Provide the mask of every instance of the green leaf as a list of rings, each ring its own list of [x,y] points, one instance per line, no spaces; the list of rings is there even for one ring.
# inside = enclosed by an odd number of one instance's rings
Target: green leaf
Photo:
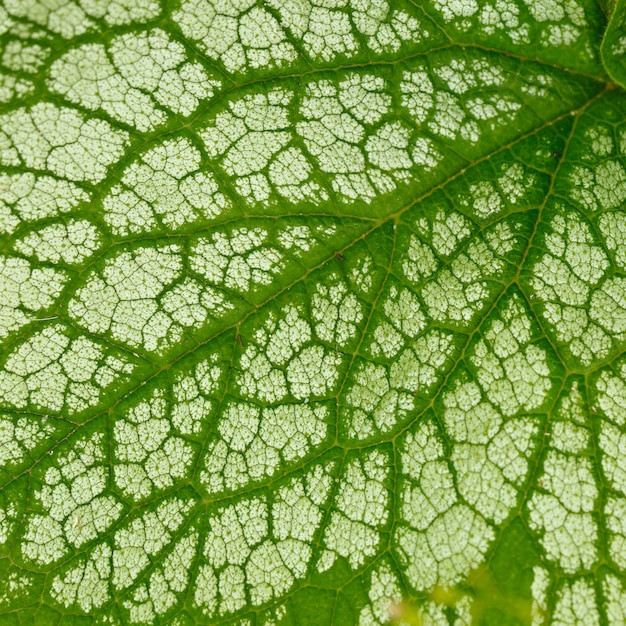
[[[0,624],[134,624],[365,625],[388,624],[625,624],[626,609],[626,3],[585,0],[162,0],[2,0],[0,12]]]

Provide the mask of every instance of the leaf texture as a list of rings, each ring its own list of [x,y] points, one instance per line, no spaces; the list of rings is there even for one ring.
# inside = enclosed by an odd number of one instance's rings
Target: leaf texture
[[[580,0],[258,0],[1,0],[0,22],[0,624],[239,624],[243,625],[542,624],[620,625],[626,622],[626,5]]]

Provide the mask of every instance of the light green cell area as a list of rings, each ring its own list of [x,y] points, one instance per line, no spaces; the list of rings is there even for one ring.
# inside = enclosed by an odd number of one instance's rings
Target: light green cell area
[[[219,317],[234,306],[225,295],[212,287],[205,286],[196,279],[184,276],[182,251],[179,245],[174,244],[158,247],[141,247],[120,253],[107,261],[101,271],[93,271],[68,305],[69,316],[91,332],[109,333],[113,339],[134,347],[140,347],[149,352],[163,352],[180,341],[186,328],[201,326],[210,317]]]
[[[154,489],[161,490],[172,486],[189,475],[190,468],[197,455],[195,448],[180,436],[186,428],[182,431],[174,426],[175,419],[170,419],[165,393],[157,390],[144,401],[140,402],[125,412],[124,418],[116,421],[113,427],[114,439],[113,451],[117,462],[114,468],[115,484],[126,497],[141,500],[148,498]],[[204,403],[197,410],[203,412],[211,406]],[[201,415],[199,422],[205,416]]]
[[[185,493],[181,493],[176,497],[166,498],[151,510],[142,511],[132,522],[123,525],[114,532],[112,541],[102,541],[94,546],[86,559],[84,555],[72,560],[53,580],[51,586],[51,595],[57,604],[66,608],[74,607],[84,612],[95,610],[104,611],[101,607],[110,600],[113,588],[124,589],[141,579],[145,582],[136,586],[124,605],[131,623],[142,623],[142,615],[163,615],[178,601],[180,591],[189,583],[189,570],[197,554],[198,532],[194,527],[182,533],[188,521],[194,500]]]
[[[594,389],[596,396],[596,405],[610,421],[621,427],[626,423],[626,366],[622,361],[618,361],[615,365],[615,370],[604,368],[595,379],[594,384]]]
[[[320,573],[330,569],[339,557],[347,560],[351,569],[359,568],[376,553],[382,540],[381,531],[387,526],[390,519],[389,510],[390,493],[388,487],[390,458],[386,450],[378,449],[369,452],[347,462],[340,477],[329,518],[323,536],[320,552],[315,566]]]
[[[472,65],[463,60],[437,64],[432,73],[424,66],[417,66],[410,71],[404,73],[401,85],[402,103],[418,125],[426,124],[430,131],[437,135],[451,140],[460,139],[470,143],[476,143],[480,137],[479,120],[493,119],[500,124],[513,119],[516,113],[521,107],[521,103],[515,99],[504,98],[493,102],[477,97],[469,101],[466,109],[461,105],[460,94],[472,95],[479,87],[487,89],[502,86],[506,80],[505,74],[500,66],[489,63],[487,59],[474,59]],[[436,82],[444,88],[437,89],[431,77],[434,73]]]
[[[250,301],[263,303],[279,289],[300,279],[303,275],[303,268],[313,268],[334,258],[337,253],[350,245],[352,238],[359,238],[368,228],[369,224],[364,221],[342,221],[334,224],[331,220],[306,220],[298,219],[258,220],[246,219],[234,223],[226,229],[212,229],[209,234],[193,238],[190,247],[189,264],[192,271],[202,280],[232,293],[240,294]]]
[[[532,605],[532,614],[533,619],[538,620],[548,612],[548,593],[551,589],[550,580],[548,570],[541,566],[537,565],[532,569],[533,579],[531,586],[531,591],[533,600]]]
[[[7,104],[13,102],[19,102],[21,99],[34,92],[34,85],[31,80],[16,77],[0,71],[0,103]]]
[[[433,327],[417,294],[394,280],[389,280],[378,297],[359,350],[369,361],[359,359],[354,362],[344,386],[340,402],[340,433],[350,439],[362,440],[390,432],[406,421],[436,386],[447,370],[456,350],[457,338],[451,333]],[[446,231],[446,218],[441,214],[435,230],[440,226],[439,236]],[[457,225],[454,216],[447,224]]]
[[[392,388],[390,384],[390,374],[386,366],[370,363],[364,363],[357,365],[353,374],[353,380],[348,384],[344,402],[346,406],[341,412],[343,424],[349,438],[366,439],[379,432],[386,432],[394,428],[398,422],[403,423],[415,407],[415,401],[413,395],[405,391]]]
[[[591,73],[602,72],[598,47],[600,42],[600,26],[604,17],[597,3],[584,0],[498,0],[492,3],[481,0],[429,0],[424,8],[455,41],[479,43],[484,46],[549,62],[557,62],[562,66]]]
[[[539,334],[528,306],[517,291],[513,290],[500,301],[500,311],[493,316],[481,330],[481,336],[474,342],[469,351],[468,362],[474,372],[478,384],[489,401],[506,416],[512,416],[520,412],[534,411],[545,406],[549,397],[562,370],[545,344],[538,343]]]
[[[605,597],[605,605],[609,623],[612,626],[621,622],[626,616],[624,609],[624,600],[626,600],[626,590],[618,577],[613,575],[608,575],[603,582],[603,590]]]
[[[460,580],[481,561],[495,535],[493,529],[482,516],[460,501],[455,487],[453,474],[445,458],[441,438],[433,421],[425,421],[413,432],[407,434],[401,444],[401,463],[400,470],[403,477],[398,494],[398,521],[394,534],[394,550],[412,588],[418,591],[430,590],[437,584],[448,586]]]
[[[554,160],[550,154],[557,148],[554,146],[556,137],[543,136],[543,145],[539,150],[525,142],[520,148],[521,157],[516,158],[512,155],[505,154],[473,169],[466,177],[452,184],[451,196],[452,202],[468,216],[481,223],[489,222],[511,212],[520,212],[540,205],[549,186],[549,180],[545,173],[529,167],[524,161],[527,155],[534,153],[534,157]],[[547,168],[552,169],[552,163]]]
[[[308,201],[317,203],[328,199],[328,194],[313,174],[312,165],[303,152],[293,141],[289,113],[293,106],[293,94],[290,90],[277,88],[265,94],[248,94],[230,103],[227,109],[216,114],[207,127],[198,131],[209,156],[219,160],[221,167],[229,178],[233,178],[237,195],[250,204],[267,201],[274,194],[293,202]]]
[[[626,443],[622,430],[612,424],[606,424],[603,432],[599,438],[600,445],[603,452],[602,467],[605,477],[613,487],[620,492],[626,494],[626,468],[622,459],[621,454]]]
[[[297,51],[287,37],[280,23],[269,9],[249,0],[231,5],[211,0],[185,0],[173,15],[174,20],[178,23],[183,33],[192,40],[197,41],[209,57],[220,62],[229,72],[243,72],[268,67],[279,67],[293,64],[298,58]]]
[[[594,212],[600,210],[608,210],[618,208],[626,199],[626,170],[620,159],[603,160],[603,161],[593,167],[579,166],[574,166],[569,178],[569,182],[572,187],[571,196],[576,201],[588,212]],[[598,156],[602,156],[601,152]]]
[[[383,354],[387,357],[392,357],[396,355],[395,342],[390,346],[388,340],[378,338],[378,328],[382,328],[387,332],[391,332],[391,337],[395,338],[398,333],[404,336],[399,339],[404,344],[404,338],[415,339],[426,326],[426,318],[422,310],[420,302],[415,293],[408,289],[395,285],[390,285],[387,298],[384,298],[382,307],[387,321],[386,325],[382,324],[374,330],[375,341],[370,348],[371,352],[375,355]]]
[[[364,73],[349,74],[337,84],[329,80],[313,81],[306,86],[300,105],[300,113],[304,119],[296,124],[296,129],[309,153],[314,156],[321,171],[328,174],[333,191],[350,202],[358,198],[369,202],[379,193],[384,193],[394,190],[399,181],[408,179],[410,169],[417,160],[411,156],[412,129],[398,119],[380,124],[385,115],[389,113],[392,100],[388,90],[388,85],[382,76]],[[431,160],[424,169],[431,170],[440,158],[435,146],[430,140],[423,138],[423,151],[430,153]]]
[[[12,469],[22,465],[32,459],[35,452],[44,447],[59,428],[52,420],[31,415],[14,416],[4,413],[0,416],[0,467],[3,471],[7,468]]]
[[[379,566],[372,570],[368,594],[369,604],[360,611],[358,624],[364,626],[367,624],[384,624],[388,622],[390,614],[392,614],[394,606],[400,605],[402,601],[402,591],[400,582],[396,573],[386,561]]]
[[[201,154],[191,141],[183,137],[176,137],[159,143],[145,152],[125,169],[120,182],[112,187],[102,200],[105,221],[114,235],[126,236],[147,232],[168,232],[186,228],[195,223],[211,220],[229,209],[231,205],[226,195],[222,192],[213,172],[203,167]]]
[[[617,0],[611,3],[611,12],[609,21],[603,38],[601,50],[602,58],[608,73],[615,82],[623,87],[626,85],[626,2],[623,0]]]
[[[451,364],[456,348],[456,338],[452,333],[433,328],[427,322],[417,295],[409,289],[392,284],[379,300],[381,312],[372,318],[365,339],[365,352],[377,361],[384,359],[388,364],[362,361],[357,361],[350,372],[341,400],[340,427],[349,439],[366,439],[389,432],[405,423],[442,378]]]
[[[333,482],[334,462],[324,465],[317,465],[277,487],[270,498],[264,494],[240,499],[237,503],[223,507],[209,514],[209,529],[202,550],[202,560],[193,587],[193,603],[205,617],[223,616],[241,609],[249,603],[253,606],[262,605],[275,598],[280,598],[310,571],[314,554],[310,547],[324,518],[323,507],[327,504]]]
[[[46,175],[37,175],[31,172],[16,174],[0,172],[0,234],[13,234],[23,222],[29,223],[71,212],[90,199],[90,194],[73,183]]]
[[[122,156],[129,140],[128,133],[113,126],[105,120],[94,118],[88,119],[76,110],[44,102],[40,102],[30,108],[19,108],[0,115],[0,165],[21,167],[38,171],[48,171],[57,176],[73,181],[98,183],[106,177],[109,166]]]
[[[0,257],[0,339],[4,339],[27,324],[36,317],[35,313],[49,309],[55,304],[69,277],[63,272],[45,267],[39,268],[34,266],[25,259],[17,257]]]
[[[482,396],[478,385],[472,381],[457,384],[453,393],[444,394],[443,399],[444,406],[443,415],[446,431],[456,442],[451,455],[452,465],[457,472],[457,486],[461,496],[487,519],[499,524],[508,517],[518,498],[519,490],[528,475],[530,463],[535,446],[534,438],[538,431],[538,420],[526,417],[505,420],[499,411]]]
[[[174,497],[164,498],[156,508],[141,515],[114,532],[114,547],[112,557],[112,582],[115,589],[123,589],[132,585],[139,575],[151,562],[150,557],[155,557],[163,548],[169,544],[187,518],[194,502],[191,498]]]
[[[553,613],[553,623],[558,624],[581,624],[585,623],[594,624],[600,624],[600,614],[594,586],[592,580],[577,580],[574,582],[564,582],[557,592],[556,601]]]
[[[4,45],[0,46],[2,52],[0,58],[0,64],[10,71],[19,72],[36,73],[45,62],[48,56],[49,52],[44,46],[36,43],[31,43],[17,39],[10,39]]]
[[[90,436],[77,440],[68,452],[56,455],[54,462],[46,469],[36,494],[40,512],[29,516],[20,544],[21,555],[27,562],[45,564],[56,562],[69,553],[71,546],[78,548],[102,535],[119,519],[123,509],[122,503],[114,496],[108,493],[109,471],[106,462],[106,442],[102,433],[95,433]]]
[[[442,203],[442,205],[436,208],[431,215],[424,215],[416,219],[414,226],[417,232],[425,242],[429,244],[434,254],[440,257],[449,257],[459,250],[462,243],[474,232],[474,226],[470,220],[457,211],[449,210],[447,203]],[[429,272],[429,268],[421,272],[426,276]]]
[[[605,212],[600,215],[596,221],[597,227],[603,238],[605,245],[618,269],[622,271],[626,271],[626,227],[625,214],[619,209],[615,211]]]
[[[509,264],[520,253],[525,241],[528,223],[514,218],[501,221],[470,238],[471,224],[457,212],[448,213],[444,206],[443,210],[438,210],[430,221],[424,217],[416,219],[414,233],[403,237],[398,246],[396,265],[398,274],[415,285],[420,285],[418,292],[421,300],[424,304],[424,314],[432,323],[464,329],[472,327],[478,315],[501,289],[496,283],[512,271]],[[447,233],[451,233],[444,244],[441,237]]]
[[[230,349],[222,353],[213,352],[198,359],[199,354],[192,355],[197,359],[190,363],[183,362],[170,377],[172,399],[170,403],[171,419],[172,427],[184,436],[200,436],[207,427],[216,406],[215,398],[223,385],[226,367],[230,357]]]
[[[502,523],[516,507],[520,492],[529,474],[540,421],[525,414],[544,403],[551,386],[545,353],[532,344],[531,319],[519,296],[515,293],[502,300],[502,317],[487,322],[481,333],[483,337],[470,347],[467,360],[477,372],[472,376],[460,370],[451,377],[447,391],[442,394],[436,410],[444,429],[443,434],[433,421],[424,422],[405,436],[400,446],[403,479],[399,487],[399,517],[402,521],[396,532],[396,546],[412,586],[419,591],[431,589],[435,584],[450,585],[464,576],[482,559],[495,537],[494,526]],[[446,538],[451,527],[455,529],[452,544]]]
[[[132,593],[131,598],[123,603],[124,608],[128,611],[128,620],[133,624],[149,623],[168,613],[170,609],[176,605],[189,583],[191,567],[196,555],[198,539],[198,531],[192,530],[170,548],[172,549],[163,560],[163,564],[154,570],[147,581],[135,589]]]
[[[157,17],[161,9],[158,0],[76,0],[47,2],[43,0],[7,0],[4,4],[4,8],[9,15],[16,18],[25,18],[33,23],[43,27],[65,39],[69,39],[98,29],[98,19],[102,19],[109,25],[114,26],[146,21]]]
[[[395,232],[392,224],[387,224],[382,228],[373,230],[368,236],[341,252],[341,257],[335,256],[336,261],[329,269],[335,270],[338,264],[349,286],[361,299],[369,304],[375,303],[387,278],[390,257],[395,246]]]
[[[285,268],[284,254],[270,243],[268,229],[260,227],[251,228],[244,226],[228,232],[215,232],[210,236],[198,238],[192,245],[189,261],[192,270],[197,274],[210,283],[225,287],[226,289],[244,293],[251,291],[256,287],[270,285],[274,277]]]
[[[64,324],[54,323],[34,332],[30,337],[17,343],[4,359],[0,372],[0,402],[4,407],[19,408],[33,407],[55,413],[63,411],[72,415],[81,413],[91,407],[95,407],[106,398],[107,389],[113,391],[128,382],[137,365],[137,361],[83,335],[74,336]]]
[[[15,249],[25,255],[33,257],[39,261],[57,264],[75,265],[81,264],[95,253],[102,245],[102,236],[97,227],[90,221],[83,219],[71,219],[66,222],[57,222],[33,231],[15,242]]]
[[[409,5],[391,4],[385,0],[375,3],[368,0],[332,0],[328,2],[307,2],[294,3],[283,0],[272,0],[260,6],[255,0],[246,0],[232,4],[211,0],[184,0],[173,16],[184,35],[198,44],[208,57],[218,62],[229,72],[247,75],[259,70],[280,69],[298,65],[303,52],[310,60],[318,62],[338,62],[370,51],[380,54],[395,54],[406,44],[419,44],[429,38],[428,22]]]
[[[318,338],[327,344],[332,345],[343,350],[359,336],[361,323],[364,319],[364,307],[355,293],[350,290],[338,273],[332,273],[323,277],[312,286],[311,303],[311,316],[314,324],[313,331]]]
[[[102,110],[116,120],[145,132],[165,123],[172,114],[188,116],[197,108],[200,101],[208,101],[220,85],[219,81],[210,77],[201,63],[188,61],[183,45],[171,39],[166,32],[160,29],[131,33],[112,38],[109,46],[93,43],[74,48],[66,53],[52,64],[49,71],[48,85],[51,90],[64,96],[70,101],[91,110]]]
[[[429,39],[432,33],[428,28],[429,24],[410,5],[394,4],[385,1],[378,3],[363,1],[324,3],[311,3],[307,25],[289,3],[282,0],[273,0],[272,5],[279,13],[293,35],[302,38],[304,50],[314,59],[328,61],[335,57],[352,56],[356,35],[358,39],[365,40],[367,48],[375,53],[397,53],[404,43],[414,44]],[[349,16],[357,32],[347,33],[347,16]],[[340,37],[336,37],[335,30],[339,25],[342,31]],[[329,26],[337,20],[331,35]]]
[[[589,223],[575,210],[560,207],[545,218],[545,231],[540,235],[541,247],[529,257],[530,271],[527,278],[534,303],[540,305],[541,315],[550,333],[567,356],[573,356],[578,365],[586,366],[609,355],[616,340],[620,341],[622,308],[620,302],[621,278],[607,278],[611,265],[604,247],[597,238]]]
[[[624,549],[626,545],[626,528],[624,522],[624,517],[626,514],[626,498],[622,495],[617,497],[611,497],[607,498],[605,509],[607,530],[610,532],[609,547],[609,553],[611,561],[619,568],[622,569],[626,566],[626,560],[624,557]]]
[[[304,308],[294,303],[283,308],[278,313],[270,312],[263,323],[258,325],[251,333],[252,342],[244,347],[236,361],[240,372],[236,374],[234,379],[240,394],[247,398],[265,403],[273,403],[289,397],[301,400],[324,397],[336,388],[344,358],[339,352],[322,344],[313,336],[311,324],[307,321]]]
[[[320,404],[307,405],[279,404],[260,410],[255,406],[247,403],[229,402],[221,412],[216,425],[217,435],[210,438],[206,446],[207,452],[204,462],[204,468],[199,475],[202,488],[211,494],[238,490],[251,483],[255,483],[274,475],[282,468],[292,466],[319,449],[326,440],[329,429],[328,423],[330,415],[328,407]]]
[[[401,264],[402,277],[413,283],[419,283],[433,275],[440,266],[440,264],[431,246],[415,235],[411,235],[407,242],[400,242],[400,245],[405,244],[402,256],[402,266]]]
[[[601,416],[598,439],[598,444],[601,451],[601,468],[603,478],[613,491],[610,497],[606,498],[604,505],[608,538],[608,551],[611,561],[621,569],[625,568],[624,550],[626,546],[626,528],[623,523],[626,512],[626,463],[624,463],[624,451],[626,444],[626,437],[624,431],[624,424],[626,420],[626,369],[622,363],[616,365],[614,370],[604,368],[597,376],[592,386],[594,397],[593,407]]]
[[[543,460],[543,468],[538,479],[538,488],[531,496],[528,503],[528,512],[530,528],[539,534],[541,544],[548,559],[558,565],[563,571],[572,574],[582,570],[587,572],[598,559],[598,528],[594,513],[599,492],[597,487],[593,461],[588,455],[591,434],[586,401],[581,392],[581,381],[575,381],[568,384],[556,410],[556,419],[552,424],[551,439]]]
[[[390,366],[390,385],[405,389],[416,395],[422,395],[426,393],[440,380],[443,373],[450,364],[450,358],[454,352],[454,336],[450,333],[436,330],[432,330],[423,334],[413,342],[407,342],[407,349],[401,352],[397,361]]]
[[[79,561],[75,566],[71,567],[63,574],[55,576],[51,586],[51,595],[56,602],[67,607],[74,605],[84,612],[89,612],[100,607],[110,598],[109,591],[109,578],[111,574],[111,561],[112,551],[109,545],[105,543],[97,546],[92,550],[89,558]]]

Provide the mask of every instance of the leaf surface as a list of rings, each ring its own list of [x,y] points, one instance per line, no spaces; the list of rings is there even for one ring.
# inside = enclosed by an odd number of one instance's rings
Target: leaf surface
[[[0,11],[0,624],[223,624],[286,625],[467,624],[624,624],[626,587],[626,4],[575,0],[431,0],[427,2],[147,0],[2,0]]]

